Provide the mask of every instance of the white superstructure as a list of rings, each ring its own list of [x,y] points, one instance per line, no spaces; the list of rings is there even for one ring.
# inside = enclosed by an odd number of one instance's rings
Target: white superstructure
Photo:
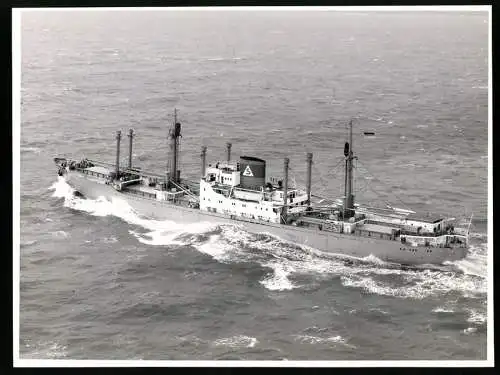
[[[268,222],[279,223],[284,204],[283,187],[269,183],[265,186],[261,186],[259,190],[240,187],[240,178],[241,172],[239,167],[239,163],[225,162],[219,162],[214,165],[208,165],[205,176],[200,179],[200,196],[199,194],[200,209],[205,211],[222,213],[238,217],[243,217]],[[288,213],[295,214],[305,211],[307,207],[307,202],[308,198],[306,192],[294,188],[288,189]]]

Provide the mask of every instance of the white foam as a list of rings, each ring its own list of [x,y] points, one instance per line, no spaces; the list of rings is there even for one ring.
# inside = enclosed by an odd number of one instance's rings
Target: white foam
[[[47,189],[50,190],[54,190],[53,197],[62,198],[69,198],[73,195],[74,191],[74,190],[70,185],[66,183],[65,179],[63,177],[59,176],[57,182],[56,182]]]
[[[59,177],[57,182],[52,185],[49,189],[54,190],[53,197],[64,198],[65,200],[64,205],[75,210],[86,212],[94,216],[107,216],[112,215],[120,218],[130,224],[137,225],[149,230],[149,233],[140,234],[134,231],[133,233],[140,242],[150,245],[159,245],[182,244],[184,242],[174,241],[175,238],[184,233],[203,233],[215,227],[215,223],[204,222],[189,224],[179,224],[173,221],[167,220],[162,221],[142,217],[124,200],[116,198],[109,200],[104,197],[100,197],[96,200],[90,199],[83,199],[74,195],[75,190],[68,184],[63,177]]]
[[[456,290],[473,295],[486,292],[486,280],[469,274],[453,272],[447,269],[402,269],[396,265],[390,265],[373,256],[358,259],[346,256],[337,256],[305,247],[301,248],[291,247],[284,242],[270,238],[257,239],[255,235],[251,235],[240,228],[231,228],[230,226],[222,230],[220,241],[226,241],[233,246],[233,261],[255,260],[263,266],[272,268],[273,272],[260,282],[266,288],[274,291],[289,290],[297,287],[287,278],[292,274],[310,274],[323,275],[327,277],[340,276],[342,284],[347,287],[355,287],[364,289],[370,293],[405,298],[411,298],[420,299],[438,293],[446,293],[452,290]],[[403,281],[399,284],[392,281],[379,281],[375,279],[379,276],[393,275]],[[344,259],[353,259],[361,262],[357,264],[346,264]],[[249,248],[256,248],[258,252],[250,252]]]
[[[297,287],[286,277],[291,273],[293,269],[291,269],[285,265],[278,263],[268,263],[263,265],[273,269],[272,274],[268,275],[265,279],[260,281],[260,282],[266,289],[274,291],[279,291],[290,290]]]
[[[41,150],[39,148],[35,147],[21,147],[21,152],[30,152],[34,153],[39,154]]]
[[[335,344],[339,343],[349,347],[355,348],[355,346],[350,344],[346,343],[346,340],[341,336],[340,335],[324,338],[316,336],[308,335],[295,335],[295,339],[296,341],[300,341],[301,343],[314,344],[334,343]]]
[[[120,217],[127,222],[145,228],[149,232],[130,231],[140,242],[149,245],[190,244],[201,252],[220,262],[253,262],[272,270],[260,282],[265,288],[275,291],[285,291],[300,287],[291,282],[289,276],[299,274],[326,277],[340,277],[343,286],[363,289],[369,293],[404,298],[413,298],[418,299],[455,290],[467,296],[475,296],[486,293],[487,288],[486,267],[486,243],[478,246],[472,246],[468,257],[440,268],[417,268],[405,269],[385,262],[371,255],[361,259],[326,253],[304,246],[298,247],[269,235],[257,235],[249,233],[240,225],[218,225],[208,222],[192,224],[178,224],[173,221],[157,221],[141,217],[124,201],[114,199],[110,201],[103,198],[95,200],[82,199],[73,196],[73,189],[61,177],[52,187],[54,197],[64,197],[66,206],[85,211],[98,216],[112,215]],[[207,239],[203,238],[180,236],[184,234],[206,234],[217,231]]]
[[[37,240],[30,240],[32,241],[27,241],[21,242],[20,246],[25,247],[33,245],[37,243]]]
[[[469,309],[470,314],[468,319],[467,320],[468,322],[473,323],[481,324],[486,323],[487,320],[486,313],[485,311],[481,312],[473,309]]]
[[[370,254],[370,255],[360,259],[362,260],[362,261],[371,263],[381,266],[389,264],[386,262],[385,262],[372,254]]]
[[[47,343],[36,344],[34,351],[25,356],[27,357],[41,359],[54,359],[63,358],[67,356],[67,347],[56,342],[45,342]]]
[[[455,273],[429,269],[421,270],[373,269],[366,273],[354,268],[348,274],[341,276],[342,286],[360,288],[370,293],[395,297],[421,299],[425,298],[429,296],[456,290],[474,295],[485,292],[486,286],[483,280],[479,280],[475,277]],[[404,280],[413,283],[413,285],[404,283],[400,286],[394,286],[394,281],[391,286],[388,282],[376,280],[372,277],[378,274],[398,274]]]
[[[370,308],[369,311],[373,312],[377,312],[382,314],[385,315],[389,315],[389,313],[385,311],[378,308]]]
[[[452,313],[455,311],[449,308],[443,307],[437,307],[433,309],[432,312],[437,313]]]
[[[216,260],[223,262],[227,261],[229,257],[228,255],[231,253],[234,247],[228,244],[221,240],[221,235],[211,235],[208,242],[202,244],[194,245],[199,251],[205,254],[209,255]]]
[[[179,233],[175,232],[170,233],[161,231],[154,231],[147,233],[141,233],[130,230],[129,233],[133,235],[140,242],[144,244],[154,246],[177,245],[183,245],[186,243],[179,241],[174,240],[178,237]]]
[[[227,338],[221,338],[214,341],[214,345],[219,346],[226,346],[240,348],[242,347],[251,348],[255,347],[256,344],[258,344],[258,340],[254,337],[251,337],[243,335],[237,335],[239,336],[234,336]]]
[[[475,327],[469,327],[465,329],[462,332],[467,335],[477,332],[477,328]]]
[[[484,243],[478,246],[472,245],[469,248],[469,252],[466,258],[453,262],[448,263],[454,265],[461,270],[464,274],[476,276],[484,279],[484,283],[486,284],[487,273],[487,243]],[[485,284],[485,291],[487,286]]]
[[[69,233],[65,232],[66,231],[58,230],[60,231],[52,232],[52,235],[57,238],[65,238],[69,237]]]

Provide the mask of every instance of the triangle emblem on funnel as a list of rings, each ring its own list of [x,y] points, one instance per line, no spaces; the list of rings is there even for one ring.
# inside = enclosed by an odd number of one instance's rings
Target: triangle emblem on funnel
[[[244,176],[252,177],[254,176],[251,170],[249,165],[247,165],[247,166],[243,173]]]

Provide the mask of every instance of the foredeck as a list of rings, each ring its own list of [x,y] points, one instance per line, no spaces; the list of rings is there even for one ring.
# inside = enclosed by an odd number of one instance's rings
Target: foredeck
[[[137,185],[132,185],[127,187],[128,192],[129,191],[133,190],[134,191],[147,193],[155,195],[156,193],[154,187],[152,187],[140,184],[135,184]]]
[[[111,172],[111,170],[105,167],[99,166],[95,166],[91,167],[85,168],[86,171],[100,174],[107,175]]]

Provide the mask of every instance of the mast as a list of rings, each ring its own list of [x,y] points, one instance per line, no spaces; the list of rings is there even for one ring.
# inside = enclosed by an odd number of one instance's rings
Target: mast
[[[307,203],[309,207],[311,203],[311,185],[312,165],[312,157],[313,157],[312,153],[307,153],[307,182],[306,186],[307,198]]]
[[[345,190],[344,209],[344,217],[347,218],[354,216],[354,196],[352,192],[353,184],[353,158],[352,137],[352,120],[350,120],[349,125],[349,142],[346,142],[344,150],[344,155],[346,158]]]
[[[284,174],[283,193],[284,205],[283,207],[282,214],[284,222],[286,223],[287,219],[287,204],[288,198],[287,200],[288,186],[288,174],[289,158],[285,158],[284,161]]]
[[[117,131],[116,136],[116,142],[117,140],[116,147],[116,156],[115,175],[116,177],[114,178],[118,179],[119,177],[119,169],[120,147],[121,135],[121,131]]]
[[[129,157],[128,168],[131,169],[132,167],[132,154],[133,138],[134,134],[133,133],[133,129],[129,129],[129,135],[128,133],[129,141]]]
[[[201,151],[201,178],[204,178],[205,176],[206,157],[206,152],[207,148],[206,146],[202,146]]]
[[[231,159],[231,150],[232,144],[229,142],[228,141],[226,145],[227,147],[227,162],[229,163]]]
[[[179,156],[178,158],[179,148],[179,139],[181,136],[181,124],[177,120],[177,111],[178,110],[174,109],[174,119],[173,126],[169,133],[169,136],[171,140],[171,158],[169,172],[169,178],[171,182],[176,183],[180,183],[180,170],[178,170],[178,164]]]

